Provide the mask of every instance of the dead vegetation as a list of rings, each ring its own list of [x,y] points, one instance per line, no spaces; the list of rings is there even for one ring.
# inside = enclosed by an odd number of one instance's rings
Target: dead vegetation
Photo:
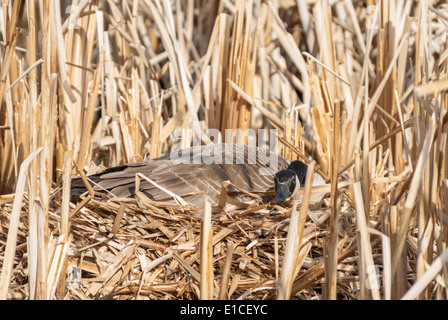
[[[438,299],[447,299],[448,160],[446,154],[448,110],[447,49],[448,4],[438,1],[221,1],[186,0],[182,1],[34,1],[2,1],[0,42],[0,299]],[[215,208],[185,208],[178,204],[140,199],[121,199],[86,195],[76,201],[70,198],[70,178],[120,164],[152,158],[199,141],[210,142],[202,133],[211,128],[223,133],[228,129],[242,129],[230,142],[246,143],[252,138],[243,134],[245,129],[277,129],[280,155],[307,162],[327,179],[326,198],[318,207],[307,205],[311,184],[304,187],[305,200],[281,206],[257,200]]]

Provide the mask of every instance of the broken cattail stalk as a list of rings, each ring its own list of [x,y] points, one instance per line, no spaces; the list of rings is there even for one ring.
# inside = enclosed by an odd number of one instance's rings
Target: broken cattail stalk
[[[2,271],[0,281],[0,300],[6,300],[10,282],[16,246],[18,227],[22,205],[22,201],[24,194],[26,182],[26,173],[31,161],[44,149],[41,147],[29,155],[21,165],[19,173],[18,180],[11,217],[4,258],[2,266]]]
[[[222,272],[221,284],[218,299],[221,300],[226,300],[230,298],[228,295],[228,282],[229,284],[231,266],[234,247],[234,244],[230,241],[228,241],[227,244],[226,256]]]
[[[205,198],[204,213],[203,220],[201,230],[201,248],[200,252],[201,256],[200,263],[200,300],[213,300],[213,250],[212,243],[213,235],[211,217],[211,206]]]
[[[292,285],[297,272],[299,271],[297,267],[299,254],[304,226],[306,221],[311,194],[311,188],[314,177],[314,163],[311,163],[308,168],[306,177],[305,190],[305,194],[301,204],[300,215],[297,211],[297,202],[294,201],[288,233],[285,251],[285,255],[283,260],[280,278],[277,288],[277,300],[285,300],[290,298]]]

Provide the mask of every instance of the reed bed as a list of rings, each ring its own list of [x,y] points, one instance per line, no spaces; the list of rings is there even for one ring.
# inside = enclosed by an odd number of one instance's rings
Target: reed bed
[[[0,35],[0,299],[417,299],[446,300],[448,295],[448,156],[447,42],[448,6],[444,1],[269,1],[253,0],[119,1],[107,0],[85,1],[2,1]],[[306,184],[303,201],[291,201],[282,206],[263,202],[257,197],[246,203],[231,203],[223,208],[189,208],[180,204],[137,199],[121,199],[90,193],[76,199],[70,197],[70,178],[96,173],[106,167],[149,159],[197,143],[207,144],[219,138],[203,132],[221,132],[226,142],[246,143],[278,140],[278,152],[289,160],[301,159],[329,182],[319,189]],[[276,129],[276,133],[266,138],[245,134],[250,129]],[[309,194],[320,190],[328,193],[319,205],[309,205]],[[233,129],[237,133],[226,138],[225,129]],[[222,203],[227,199],[223,183]]]

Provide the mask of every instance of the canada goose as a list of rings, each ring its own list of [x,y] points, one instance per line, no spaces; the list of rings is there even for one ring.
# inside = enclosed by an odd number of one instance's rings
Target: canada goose
[[[277,154],[261,148],[239,144],[210,144],[206,146],[197,146],[168,154],[158,158],[142,162],[117,166],[87,177],[93,184],[93,189],[97,191],[107,191],[118,197],[135,197],[135,175],[140,173],[152,180],[155,184],[145,180],[141,180],[139,190],[152,199],[157,200],[171,198],[160,186],[183,198],[186,202],[194,206],[204,206],[204,193],[211,205],[217,205],[219,201],[217,195],[221,192],[222,182],[229,180],[236,188],[249,192],[263,192],[276,189],[276,203],[281,203],[291,196],[295,196],[300,188],[304,186],[307,167],[304,163],[297,161],[290,162]],[[72,182],[71,195],[79,195],[88,190],[80,178],[74,178]],[[326,184],[321,176],[315,172],[314,185]],[[232,186],[228,186],[227,191],[237,191]],[[324,196],[321,194],[317,198],[313,195],[316,202]]]

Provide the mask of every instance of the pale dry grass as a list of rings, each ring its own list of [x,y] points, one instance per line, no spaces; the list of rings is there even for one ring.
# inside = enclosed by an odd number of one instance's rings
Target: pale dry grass
[[[94,298],[159,299],[447,299],[448,159],[446,155],[448,134],[447,65],[448,4],[438,1],[362,1],[202,1],[198,0],[176,1],[2,1],[0,33],[0,299],[90,299]],[[142,198],[136,200],[99,197],[92,192],[75,203],[69,196],[70,177],[94,173],[103,168],[157,157],[171,150],[192,145],[206,129],[238,129],[243,129],[230,141],[247,143],[251,138],[240,133],[247,129],[278,129],[279,153],[292,160],[299,159],[311,165],[328,181],[326,200],[318,207],[308,207],[307,202],[283,206],[261,203],[256,196],[251,203],[234,203],[222,211],[214,209],[200,216],[195,210]],[[72,266],[81,270],[80,279],[73,279]],[[227,200],[224,186],[220,203]]]

